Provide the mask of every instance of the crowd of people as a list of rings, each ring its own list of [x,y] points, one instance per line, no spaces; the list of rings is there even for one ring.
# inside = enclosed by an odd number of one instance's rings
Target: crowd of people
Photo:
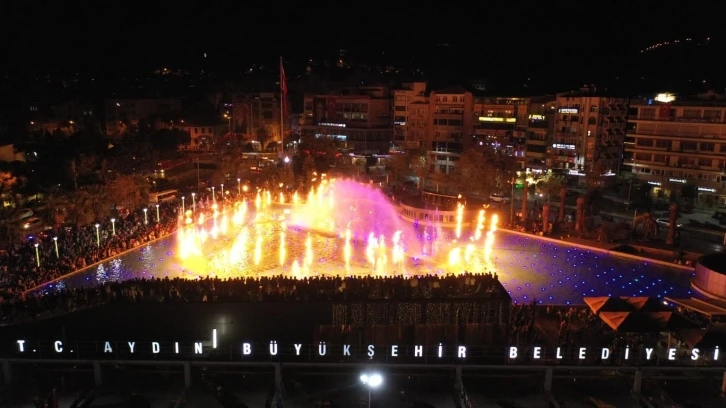
[[[133,212],[112,221],[108,219],[101,222],[83,226],[61,228],[55,236],[44,233],[29,237],[13,246],[0,255],[0,303],[21,295],[27,290],[123,252],[173,232],[177,226],[177,206],[161,204],[159,208],[159,221],[156,220],[156,214],[146,214],[146,219],[142,210]]]
[[[115,302],[254,302],[281,301],[289,302],[308,301],[389,300],[428,299],[448,299],[486,297],[507,297],[495,274],[463,274],[459,275],[432,275],[413,277],[396,276],[392,277],[363,276],[357,277],[317,277],[298,279],[286,276],[236,278],[230,279],[207,278],[196,280],[159,278],[130,280],[121,282],[110,282],[100,286],[86,287],[49,292],[43,296],[33,296],[0,304],[0,315],[5,323],[36,319]]]

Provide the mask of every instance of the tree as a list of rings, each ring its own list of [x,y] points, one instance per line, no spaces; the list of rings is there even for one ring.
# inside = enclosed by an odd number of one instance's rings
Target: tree
[[[284,187],[295,187],[295,176],[291,166],[287,165],[283,165],[277,169],[276,178],[275,176],[277,182],[283,184]]]
[[[413,157],[407,153],[402,154],[393,154],[387,162],[386,165],[389,175],[389,182],[401,181],[412,174],[412,161]]]
[[[561,194],[563,186],[565,186],[565,179],[561,176],[556,174],[549,172],[541,178],[536,182],[536,187],[538,191],[547,196],[547,203],[550,204],[552,196]]]
[[[149,139],[149,141],[153,149],[165,152],[169,152],[176,151],[180,145],[189,144],[191,140],[190,134],[179,129],[173,128],[175,129],[161,129],[153,133]]]
[[[585,176],[585,180],[588,188],[593,189],[598,188],[602,185],[604,176],[603,176],[607,170],[607,162],[603,159],[597,159],[592,165],[586,172]]]
[[[264,151],[264,147],[266,143],[270,138],[270,136],[268,130],[263,126],[261,127],[260,127],[256,130],[255,135],[257,140],[260,144]]]
[[[313,173],[316,172],[316,164],[314,158],[310,155],[306,155],[303,161],[302,168],[302,175],[304,179],[305,185],[309,185],[314,177]]]
[[[111,204],[117,207],[132,209],[137,209],[148,203],[148,197],[150,190],[150,186],[143,176],[137,175],[118,175],[116,178],[105,185],[105,194]]]
[[[77,226],[88,224],[100,218],[107,217],[110,213],[110,204],[107,195],[106,189],[100,186],[89,186],[75,191],[71,196],[69,202],[68,219]]]
[[[11,204],[6,206],[0,206],[0,225],[4,236],[8,243],[12,243],[17,241],[22,233],[22,229],[20,223],[20,218],[22,209],[19,202],[17,201],[17,197],[14,193],[14,189],[19,185],[19,179],[9,172],[0,171],[0,197],[2,201],[8,202]]]
[[[486,146],[478,146],[466,150],[461,156],[455,167],[450,181],[460,192],[477,193],[481,195],[487,196],[502,189],[512,178],[518,169],[515,157],[508,156],[494,150]]]
[[[425,151],[418,151],[416,152],[411,152],[411,169],[414,175],[418,178],[419,182],[418,188],[422,190],[425,186],[426,179],[431,172],[428,157]]]

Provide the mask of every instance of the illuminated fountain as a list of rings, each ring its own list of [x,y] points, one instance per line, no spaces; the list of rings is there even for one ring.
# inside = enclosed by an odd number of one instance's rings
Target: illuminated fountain
[[[307,192],[305,202],[296,191],[287,201],[282,191],[257,190],[254,201],[254,212],[249,217],[247,201],[228,203],[222,210],[213,205],[208,216],[200,213],[195,221],[190,213],[178,236],[178,256],[189,275],[226,277],[285,274],[302,277],[325,274],[338,275],[372,274],[382,276],[415,273],[460,273],[464,271],[481,272],[494,270],[492,249],[498,218],[493,213],[488,224],[485,209],[479,210],[475,226],[471,232],[464,233],[465,206],[459,202],[456,207],[456,224],[452,235],[433,223],[419,231],[418,226],[401,219],[397,210],[378,189],[352,181],[323,180]]]

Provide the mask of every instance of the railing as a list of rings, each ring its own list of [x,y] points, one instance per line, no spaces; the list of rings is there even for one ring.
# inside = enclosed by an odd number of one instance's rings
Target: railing
[[[640,117],[636,117],[638,118],[633,118],[634,120],[645,121],[673,122],[696,123],[726,123],[720,118],[699,118],[677,117],[654,117],[650,118]]]

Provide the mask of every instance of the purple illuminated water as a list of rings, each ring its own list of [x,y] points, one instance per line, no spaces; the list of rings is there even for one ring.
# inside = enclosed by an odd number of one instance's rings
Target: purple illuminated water
[[[500,280],[516,302],[530,302],[534,300],[543,304],[582,304],[582,296],[656,296],[689,297],[691,293],[689,282],[691,274],[682,270],[660,265],[611,256],[567,246],[546,242],[533,237],[526,237],[499,230],[493,252]],[[174,235],[156,242],[50,285],[43,290],[94,285],[109,281],[126,280],[136,278],[190,276],[174,254],[176,248]],[[318,257],[319,267],[328,271],[337,269],[341,274],[345,271],[339,260],[340,238],[318,236],[315,243],[321,248],[328,248]],[[439,273],[444,272],[430,265],[421,263],[410,268],[407,272],[416,274]],[[355,246],[361,251],[365,244],[359,241]],[[271,259],[276,258],[276,253],[269,253]],[[304,239],[302,234],[296,239]]]

